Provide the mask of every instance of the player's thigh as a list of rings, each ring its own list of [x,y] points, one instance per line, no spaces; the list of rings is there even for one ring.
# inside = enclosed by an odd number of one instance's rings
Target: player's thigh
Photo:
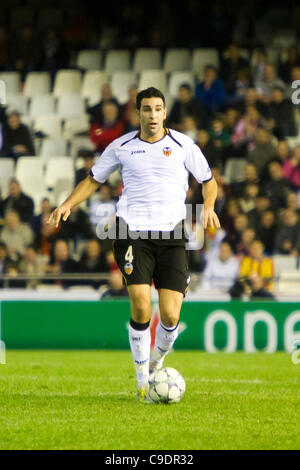
[[[165,289],[178,292],[185,296],[189,282],[189,277],[187,255],[184,244],[173,244],[169,242],[169,244],[162,245],[159,247],[156,265],[153,277],[156,289]]]
[[[127,286],[131,307],[131,316],[133,320],[139,323],[145,323],[150,321],[151,317],[152,310],[151,303],[151,286],[147,284],[132,284]]]
[[[180,292],[168,289],[158,289],[159,299],[159,304],[161,321],[165,326],[170,328],[174,326],[178,323],[183,299],[183,294]]]

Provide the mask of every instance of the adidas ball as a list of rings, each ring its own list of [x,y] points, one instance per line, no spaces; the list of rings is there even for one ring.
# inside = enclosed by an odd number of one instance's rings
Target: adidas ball
[[[179,372],[173,368],[169,367],[165,367],[155,372],[150,376],[149,383],[149,396],[153,402],[158,403],[175,403],[180,401],[184,394],[185,390],[185,382],[183,378]]]

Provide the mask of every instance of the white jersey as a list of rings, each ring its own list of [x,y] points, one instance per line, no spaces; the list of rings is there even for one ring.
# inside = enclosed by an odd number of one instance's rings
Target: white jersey
[[[187,136],[177,131],[166,129],[166,135],[157,142],[151,143],[140,139],[139,132],[133,131],[113,141],[100,156],[91,170],[92,177],[99,183],[104,183],[110,174],[119,167],[121,171],[124,185],[123,191],[117,206],[117,215],[125,220],[131,230],[138,230],[169,231],[173,230],[177,223],[186,217],[185,199],[188,188],[188,175],[190,171],[199,183],[208,182],[212,177],[211,171],[206,159],[197,145]]]

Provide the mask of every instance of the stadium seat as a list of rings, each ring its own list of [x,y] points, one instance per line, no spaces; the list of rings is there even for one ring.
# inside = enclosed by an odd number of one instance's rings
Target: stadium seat
[[[41,146],[39,154],[42,159],[43,157],[43,160],[47,160],[48,158],[60,156],[66,156],[67,154],[67,140],[66,140],[62,138],[60,139],[47,138],[42,140]]]
[[[8,191],[9,183],[10,179],[14,176],[14,159],[10,158],[1,157],[0,160],[0,195],[2,198],[6,196]]]
[[[81,85],[81,72],[78,70],[66,70],[62,69],[57,72],[55,79],[53,92],[56,97],[64,96],[65,94],[80,93]]]
[[[0,81],[4,81],[6,89],[6,94],[12,93],[10,94],[19,93],[20,91],[20,85],[21,81],[20,78],[20,74],[17,72],[1,72],[0,75]]]
[[[277,287],[278,293],[285,294],[298,294],[299,296],[300,288],[300,271],[296,271],[292,270],[294,271],[283,271],[280,276],[279,283],[278,281]]]
[[[65,119],[73,117],[81,116],[85,114],[85,106],[83,98],[78,94],[66,94],[59,97],[58,102],[57,109],[57,113],[61,118]]]
[[[55,99],[53,95],[51,94],[46,94],[44,95],[38,95],[34,96],[30,99],[29,110],[29,115],[33,118],[35,118],[42,115],[55,113]]]
[[[195,78],[193,72],[187,71],[176,71],[171,73],[169,80],[168,90],[170,95],[173,97],[177,97],[179,87],[183,84],[189,84],[192,88],[193,92],[194,91],[195,85]]]
[[[211,48],[197,48],[193,50],[192,55],[192,70],[193,72],[198,74],[202,74],[204,69],[206,65],[213,65],[218,68],[219,66],[219,57],[217,49]]]
[[[282,273],[285,272],[295,271],[297,267],[297,260],[294,256],[284,255],[279,255],[277,254],[273,256],[274,267],[275,269],[275,275],[276,277],[281,276]],[[300,287],[299,290],[300,292]]]
[[[65,184],[65,189],[69,189],[69,187],[73,187],[74,181],[74,164],[73,160],[69,157],[54,157],[49,159],[46,165],[45,180],[46,187],[54,189],[60,182],[61,186],[63,181]]]
[[[128,91],[130,86],[137,84],[137,74],[132,71],[117,71],[112,73],[111,81],[111,85],[113,94],[118,100],[122,105],[128,101],[128,95],[129,97]]]
[[[25,96],[21,93],[7,93],[6,99],[6,103],[8,108],[8,112],[11,110],[17,111],[21,114],[27,114],[27,100]]]
[[[130,52],[127,50],[122,50],[114,49],[116,50],[111,50],[107,52],[105,59],[105,65],[104,67],[105,73],[109,75],[116,71],[129,70],[130,68]]]
[[[23,192],[28,193],[29,195],[33,192],[42,192],[46,190],[44,179],[44,173],[43,168],[44,164],[42,159],[38,157],[20,157],[17,162],[15,171],[15,175],[16,179],[20,182],[21,186]]]
[[[51,89],[51,83],[50,74],[47,72],[29,72],[26,76],[24,86],[24,95],[28,97],[32,97],[38,95],[46,95],[50,93]]]
[[[247,160],[243,158],[230,158],[226,161],[224,173],[224,178],[226,181],[226,183],[240,182],[244,180],[245,174],[245,170],[247,162]]]
[[[146,70],[141,73],[138,87],[140,91],[141,90],[147,88],[151,86],[155,87],[162,91],[164,93],[166,90],[166,72],[162,70],[156,70],[158,69],[154,70]]]
[[[102,65],[102,55],[100,51],[101,50],[96,49],[94,50],[81,50],[79,51],[77,56],[76,63],[77,67],[84,70],[100,70]]]
[[[165,55],[164,62],[164,70],[167,72],[182,71],[191,69],[191,53],[189,49],[180,49],[175,48],[167,50]]]
[[[87,137],[74,137],[71,139],[70,152],[70,156],[75,159],[78,155],[79,150],[81,149],[85,149],[93,151],[95,150],[95,147],[91,140]]]
[[[66,139],[72,139],[75,135],[82,134],[86,134],[89,130],[90,126],[89,121],[89,119],[87,115],[81,115],[83,116],[79,116],[66,119],[64,125],[64,130],[63,134]]]
[[[84,75],[81,89],[80,93],[83,98],[94,98],[96,97],[100,99],[101,89],[104,84],[108,82],[108,78],[105,72],[99,71],[87,71]]]
[[[136,73],[140,73],[146,70],[153,69],[160,69],[161,65],[161,53],[160,49],[156,48],[151,48],[147,49],[141,48],[135,51],[133,62],[133,69]]]
[[[55,200],[53,192],[44,190],[45,191],[31,191],[29,196],[33,199],[34,203],[34,215],[39,215],[41,212],[41,203],[44,198],[48,198],[50,202],[53,207],[55,206]]]
[[[34,119],[33,123],[33,127],[35,132],[39,131],[45,134],[46,137],[50,137],[57,138],[61,137],[62,133],[62,120],[58,115],[54,114],[49,114],[45,115],[38,116]]]

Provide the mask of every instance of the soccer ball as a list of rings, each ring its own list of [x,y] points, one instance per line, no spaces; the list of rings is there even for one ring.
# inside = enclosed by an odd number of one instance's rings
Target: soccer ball
[[[185,382],[183,378],[179,372],[173,368],[169,367],[166,367],[154,372],[150,377],[149,382],[149,396],[152,401],[156,403],[175,403],[180,401],[184,394],[185,390]]]

